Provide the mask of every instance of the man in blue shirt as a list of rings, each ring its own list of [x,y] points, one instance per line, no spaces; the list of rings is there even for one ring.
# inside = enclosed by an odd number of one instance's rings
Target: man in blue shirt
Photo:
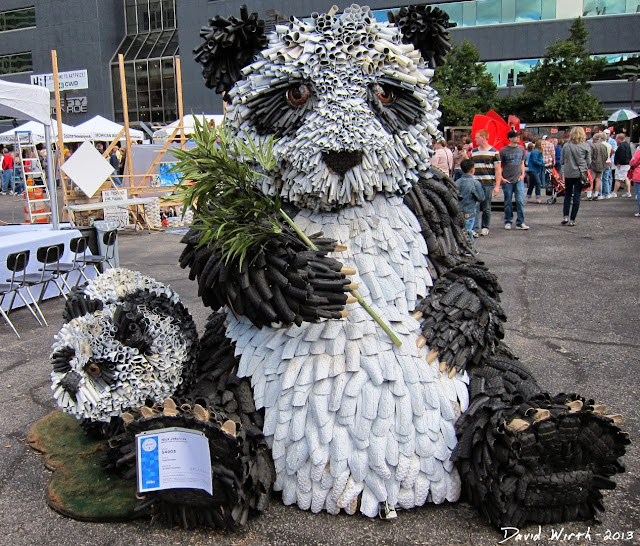
[[[516,223],[516,229],[521,230],[528,230],[529,226],[524,223],[524,188],[525,166],[525,152],[523,147],[519,145],[519,133],[512,130],[506,135],[509,140],[509,144],[500,150],[500,156],[502,168],[502,185],[504,196],[504,227],[508,230],[512,229],[513,213],[512,197],[515,191],[516,208],[517,212]]]

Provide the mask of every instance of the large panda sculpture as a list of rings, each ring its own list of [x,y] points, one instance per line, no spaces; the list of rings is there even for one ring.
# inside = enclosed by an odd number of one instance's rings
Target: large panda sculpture
[[[217,249],[200,243],[202,231],[193,228],[185,237],[181,263],[198,282],[202,301],[215,311],[201,342],[211,348],[199,361],[216,379],[232,377],[234,382],[250,381],[259,426],[271,453],[275,474],[274,490],[282,492],[283,502],[305,510],[393,517],[396,509],[457,500],[462,493],[497,525],[521,526],[527,521],[545,523],[593,516],[601,507],[601,490],[615,487],[610,477],[623,469],[619,463],[629,439],[601,407],[577,395],[548,396],[504,344],[498,280],[477,260],[465,231],[454,182],[430,166],[431,142],[438,137],[438,96],[428,83],[447,49],[448,18],[440,9],[421,6],[406,7],[379,23],[369,9],[353,5],[338,17],[337,8],[304,21],[294,18],[265,37],[263,22],[243,9],[240,19],[215,17],[202,30],[203,43],[196,51],[207,85],[222,93],[227,103],[226,124],[235,135],[259,141],[275,135],[277,165],[260,188],[266,195],[279,195],[296,224],[309,235],[323,233],[319,251],[310,250],[291,230],[275,238],[240,265],[225,260]],[[403,342],[396,346],[363,309],[347,298],[352,284]],[[153,422],[153,416],[133,414],[127,420]]]

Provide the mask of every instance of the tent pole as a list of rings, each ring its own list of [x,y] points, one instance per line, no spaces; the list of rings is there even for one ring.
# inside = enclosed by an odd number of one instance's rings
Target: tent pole
[[[178,55],[175,59],[177,92],[177,97],[178,107],[180,134],[181,149],[184,150],[185,148],[185,138],[184,121],[183,100],[182,93],[181,60]]]
[[[48,158],[47,165],[47,182],[49,191],[51,211],[51,215],[52,229],[55,230],[59,229],[59,213],[58,206],[57,191],[54,171],[51,138],[51,127],[46,125],[44,126],[45,140],[45,144]]]
[[[58,157],[58,170],[60,178],[60,182],[63,190],[63,206],[67,206],[67,191],[66,187],[65,176],[60,168],[64,163],[64,139],[62,127],[62,115],[60,105],[60,96],[58,72],[57,50],[51,50],[55,103],[56,114],[58,133],[57,153]],[[53,178],[53,191],[49,193],[52,200],[52,210],[53,208],[54,195],[57,208],[57,189],[55,183],[55,178]],[[67,218],[66,207],[63,211],[63,218]],[[52,162],[50,160],[48,164]]]
[[[122,97],[124,123],[126,143],[126,163],[130,186],[134,186],[133,173],[133,165],[131,155],[131,140],[129,128],[128,99],[127,101],[126,87],[124,63],[124,58],[122,54],[118,54],[121,93]]]

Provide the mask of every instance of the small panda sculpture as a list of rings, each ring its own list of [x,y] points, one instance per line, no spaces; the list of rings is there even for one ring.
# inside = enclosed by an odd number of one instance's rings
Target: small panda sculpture
[[[203,302],[214,310],[193,377],[184,380],[179,395],[195,401],[201,391],[220,393],[226,384],[251,384],[252,400],[233,420],[249,430],[257,426],[269,448],[275,476],[263,471],[260,486],[281,491],[283,502],[311,511],[395,518],[395,509],[457,500],[462,493],[497,526],[520,526],[528,521],[542,523],[591,518],[603,507],[601,490],[616,487],[609,477],[624,470],[618,461],[629,441],[603,407],[577,395],[548,396],[502,341],[504,319],[497,279],[475,257],[463,223],[455,183],[430,165],[431,143],[438,136],[438,96],[428,83],[447,48],[447,15],[435,7],[409,6],[379,23],[369,9],[353,5],[338,17],[337,8],[303,21],[293,18],[265,37],[263,21],[243,8],[240,19],[215,17],[202,30],[203,43],[196,51],[207,85],[222,93],[228,105],[225,124],[235,135],[259,141],[275,135],[277,165],[260,188],[266,195],[279,195],[287,212],[307,234],[324,233],[320,250],[311,250],[286,229],[241,265],[226,261],[217,248],[200,244],[203,232],[193,228],[185,237],[181,264],[197,282]],[[193,508],[200,515],[182,523],[226,526],[230,522],[219,516],[234,511],[233,499],[213,516],[197,502],[185,498],[173,513]],[[403,342],[397,347],[364,310],[349,301],[351,282]],[[127,415],[129,428],[145,420],[152,427],[166,426],[166,420],[150,421],[142,412]],[[214,412],[234,397],[210,396],[201,407]],[[265,502],[242,503],[242,514],[230,523],[243,523],[247,507],[263,509]],[[159,416],[173,412],[159,406]],[[355,267],[347,277],[343,265]]]
[[[150,278],[129,270],[117,268],[108,270],[72,296],[66,306],[64,315],[65,323],[58,334],[52,348],[53,371],[51,375],[54,397],[60,407],[70,414],[93,421],[108,421],[113,417],[119,417],[128,409],[143,406],[147,400],[158,402],[184,389],[180,385],[190,383],[195,371],[198,338],[195,324],[173,290]]]

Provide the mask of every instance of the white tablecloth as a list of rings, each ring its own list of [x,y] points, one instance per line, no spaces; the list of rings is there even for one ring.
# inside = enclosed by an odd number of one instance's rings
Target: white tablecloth
[[[18,252],[22,250],[30,250],[29,262],[27,268],[27,273],[39,273],[38,269],[43,265],[37,261],[36,253],[38,248],[55,244],[64,243],[64,253],[60,262],[71,263],[74,255],[69,248],[69,242],[72,238],[82,236],[81,232],[76,229],[69,229],[53,230],[48,226],[26,226],[0,226],[0,282],[4,283],[11,278],[11,273],[7,268],[7,256],[12,253]],[[59,291],[52,281],[48,287],[43,299],[59,296]],[[73,287],[79,275],[75,272],[69,276],[69,284]],[[41,287],[35,286],[31,291],[37,300],[41,291]],[[90,267],[85,270],[88,277],[95,276],[95,268]],[[3,308],[7,310],[11,300],[11,296],[7,296],[3,303]],[[23,306],[21,299],[16,296],[13,308]],[[88,256],[91,251],[87,250]]]

